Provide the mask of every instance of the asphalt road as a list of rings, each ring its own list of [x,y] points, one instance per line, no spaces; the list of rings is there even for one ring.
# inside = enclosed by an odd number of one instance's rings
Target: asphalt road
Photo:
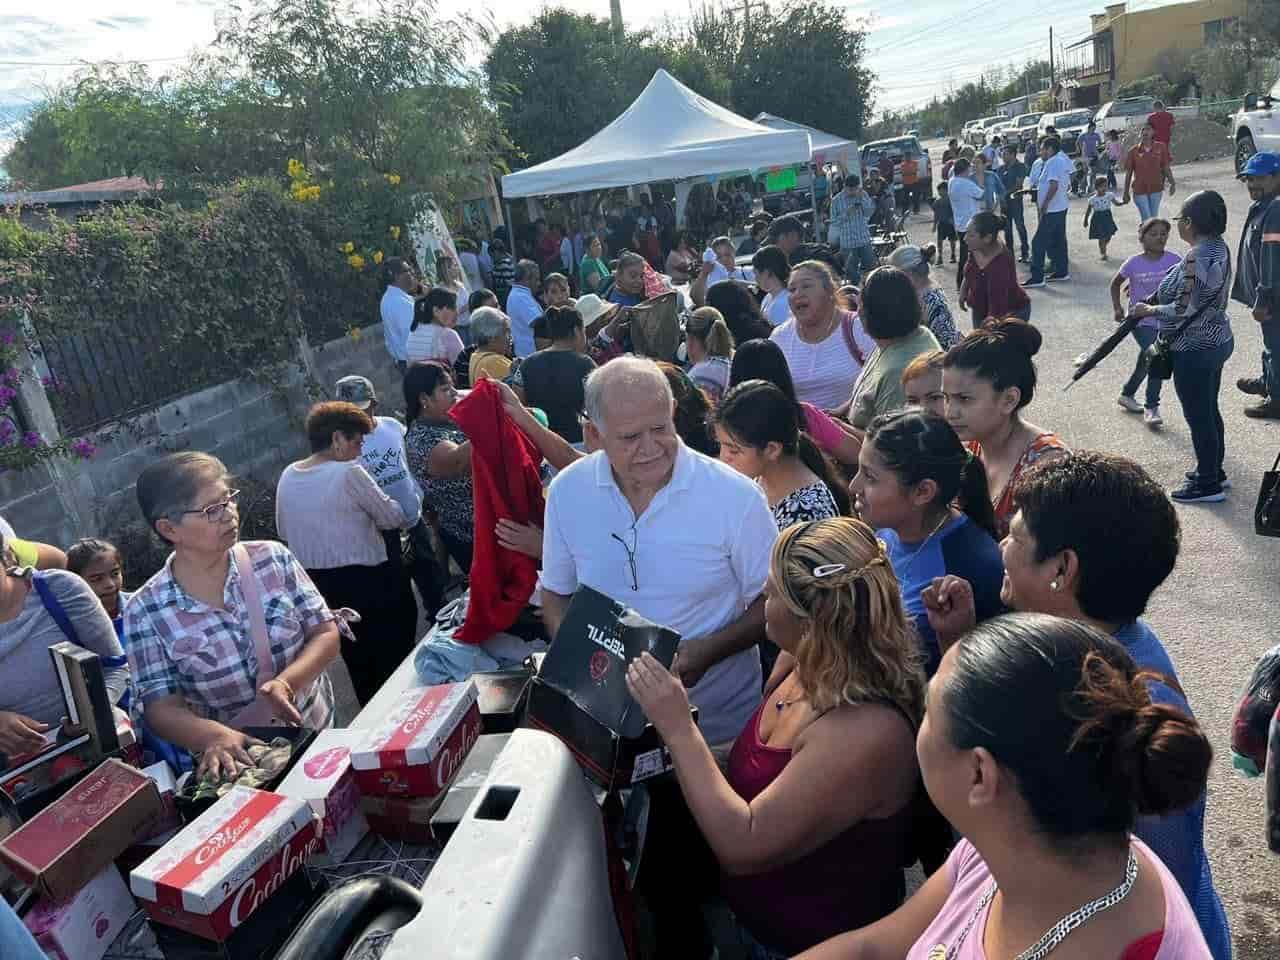
[[[1234,304],[1230,311],[1237,347],[1224,372],[1222,406],[1227,432],[1225,468],[1235,485],[1224,504],[1178,506],[1184,540],[1175,572],[1154,597],[1147,617],[1169,650],[1195,713],[1207,729],[1216,751],[1209,789],[1206,836],[1215,881],[1230,918],[1238,960],[1274,960],[1280,956],[1280,858],[1268,852],[1263,833],[1261,780],[1246,780],[1230,766],[1230,719],[1238,694],[1261,652],[1280,640],[1279,541],[1260,538],[1253,533],[1252,513],[1259,480],[1280,449],[1280,421],[1253,421],[1241,411],[1252,400],[1235,390],[1237,377],[1258,375],[1262,336],[1245,308]],[[1119,389],[1131,369],[1137,346],[1127,342],[1067,393],[1061,391],[1073,371],[1072,358],[1095,347],[1114,327],[1107,286],[1122,259],[1140,250],[1136,236],[1138,214],[1132,205],[1115,209],[1119,232],[1111,244],[1111,262],[1103,264],[1083,225],[1084,201],[1072,199],[1068,223],[1072,281],[1028,291],[1033,303],[1032,321],[1041,329],[1045,343],[1037,359],[1040,387],[1027,415],[1030,420],[1061,435],[1072,447],[1119,452],[1140,462],[1160,481],[1174,486],[1194,464],[1189,433],[1170,382],[1161,396],[1165,427],[1156,433],[1115,404]],[[1176,166],[1177,197],[1165,199],[1161,212],[1168,220],[1176,216],[1181,199],[1198,189],[1216,189],[1225,196],[1229,212],[1228,240],[1234,251],[1249,203],[1246,189],[1234,179],[1229,159]],[[913,242],[928,242],[930,220],[922,214],[907,226]],[[954,304],[954,275],[934,275]],[[968,315],[957,313],[958,325],[968,327]],[[1169,249],[1184,251],[1175,234]],[[941,157],[940,144],[933,143],[932,157]]]
[[[1222,403],[1227,429],[1226,469],[1236,485],[1224,504],[1179,506],[1184,544],[1174,574],[1153,598],[1147,617],[1172,656],[1193,708],[1217,749],[1210,781],[1206,836],[1215,882],[1224,900],[1234,936],[1237,960],[1280,959],[1280,857],[1268,853],[1264,837],[1262,780],[1246,780],[1230,767],[1230,720],[1240,690],[1261,652],[1280,640],[1280,540],[1261,539],[1253,533],[1252,512],[1259,480],[1280,449],[1280,421],[1252,421],[1240,412],[1250,399],[1235,391],[1235,379],[1258,373],[1261,336],[1248,312],[1237,305],[1231,309],[1237,347],[1225,370]],[[1044,347],[1037,359],[1041,387],[1026,416],[1034,422],[1063,436],[1073,447],[1118,452],[1139,461],[1160,481],[1173,486],[1194,465],[1189,434],[1171,383],[1163,392],[1164,429],[1155,433],[1115,404],[1119,388],[1131,369],[1137,347],[1126,343],[1066,395],[1061,391],[1073,371],[1071,359],[1092,348],[1114,329],[1107,286],[1121,259],[1138,251],[1136,210],[1131,205],[1115,210],[1120,232],[1111,244],[1111,262],[1103,265],[1082,224],[1084,201],[1073,199],[1068,226],[1072,281],[1032,290],[1033,321],[1044,334]],[[1234,250],[1249,202],[1245,188],[1233,179],[1230,160],[1177,166],[1178,195],[1162,207],[1167,219],[1177,215],[1180,199],[1199,189],[1219,189],[1229,208],[1228,238]],[[355,712],[348,682],[341,667],[334,671],[344,716]],[[920,214],[907,225],[914,243],[929,242],[930,219]],[[953,274],[944,269],[936,278],[955,305]],[[936,164],[942,144],[929,143]],[[959,325],[967,327],[967,315],[956,312]],[[1183,250],[1176,236],[1169,249]]]

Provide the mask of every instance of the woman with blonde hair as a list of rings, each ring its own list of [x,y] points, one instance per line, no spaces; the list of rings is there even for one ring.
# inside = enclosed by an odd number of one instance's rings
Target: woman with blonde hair
[[[712,307],[701,307],[694,310],[686,322],[686,345],[689,363],[688,374],[695,384],[705,391],[713,404],[717,404],[728,387],[734,344],[734,339],[720,311]]]
[[[837,280],[830,267],[820,261],[808,260],[793,267],[788,282],[791,319],[773,329],[769,336],[782,349],[791,372],[798,400],[811,403],[823,410],[847,409],[853,387],[867,359],[877,346],[839,291]]]
[[[725,872],[724,891],[738,918],[745,947],[754,958],[790,957],[838,931],[863,927],[893,912],[904,896],[903,866],[909,858],[911,812],[919,784],[913,741],[923,713],[924,677],[891,564],[872,530],[861,521],[840,517],[795,525],[782,532],[773,549],[766,593],[766,634],[784,650],[768,682],[765,699],[733,747],[725,775],[690,717],[683,684],[646,653],[628,669],[628,687],[668,745],[687,804]]]

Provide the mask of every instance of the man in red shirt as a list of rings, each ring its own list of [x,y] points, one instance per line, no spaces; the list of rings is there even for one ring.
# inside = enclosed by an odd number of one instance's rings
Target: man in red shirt
[[[1157,100],[1154,104],[1155,110],[1148,118],[1147,122],[1153,129],[1155,141],[1163,143],[1168,147],[1171,143],[1171,133],[1176,121],[1175,117],[1167,111],[1162,101]]]

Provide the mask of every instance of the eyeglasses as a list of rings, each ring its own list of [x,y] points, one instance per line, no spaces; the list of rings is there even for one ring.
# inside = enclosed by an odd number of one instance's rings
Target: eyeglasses
[[[241,492],[240,490],[234,490],[229,492],[224,500],[199,508],[180,511],[179,516],[184,516],[190,514],[202,514],[209,523],[218,523],[226,516],[227,512],[236,506],[236,501]]]
[[[610,537],[620,543],[626,552],[631,576],[633,591],[638,591],[638,578],[635,552],[637,547],[637,529],[633,526],[627,531],[631,540],[630,546],[621,534],[611,533]]]

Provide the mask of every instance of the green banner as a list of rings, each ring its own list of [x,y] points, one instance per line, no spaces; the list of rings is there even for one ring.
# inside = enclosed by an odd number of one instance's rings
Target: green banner
[[[796,188],[797,182],[796,168],[792,167],[767,174],[765,181],[766,190],[771,193],[783,191]]]

